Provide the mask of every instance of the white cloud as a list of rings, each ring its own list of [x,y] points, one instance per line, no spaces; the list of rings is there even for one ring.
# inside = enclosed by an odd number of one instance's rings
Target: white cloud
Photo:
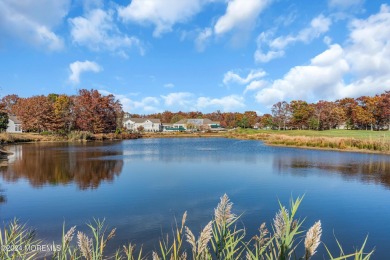
[[[256,95],[256,100],[261,103],[270,104],[275,103],[275,101],[297,99],[312,100],[318,97],[329,97],[334,93],[334,89],[343,85],[343,77],[345,73],[349,71],[349,66],[347,62],[344,58],[344,51],[339,44],[331,45],[329,49],[315,57],[311,60],[310,65],[293,67],[282,79],[275,80],[270,86],[259,91]]]
[[[172,83],[167,83],[163,85],[165,86],[163,87],[168,88],[173,88],[176,86]]]
[[[213,111],[217,110],[228,111],[237,111],[237,109],[245,108],[244,99],[242,96],[234,95],[226,96],[219,98],[204,97],[204,96],[197,97],[195,94],[187,92],[175,92],[157,97],[149,96],[135,101],[133,97],[129,98],[130,94],[125,95],[112,93],[106,90],[99,90],[99,92],[105,95],[112,94],[120,101],[123,106],[124,111],[132,113],[144,114],[161,112],[165,110],[176,111],[182,110],[183,111]]]
[[[157,107],[160,103],[157,97],[146,97],[139,101],[132,101],[130,105],[130,110],[128,111],[131,111],[133,107],[134,110],[141,109],[146,112],[152,113],[156,112],[160,112],[161,110]]]
[[[87,72],[92,72],[97,73],[101,71],[102,71],[102,69],[97,63],[86,60],[87,61],[80,62],[82,61],[77,61],[70,64],[69,66],[71,73],[69,77],[69,81],[75,84],[78,84],[80,81],[80,77],[82,73]]]
[[[259,91],[255,97],[258,102],[264,104],[269,105],[281,100],[302,99],[313,101],[321,99],[330,99],[332,100],[345,97],[356,97],[364,95],[373,95],[390,89],[390,51],[390,7],[387,5],[382,5],[379,13],[372,15],[366,19],[356,19],[350,22],[350,31],[348,40],[344,46],[337,44],[330,45],[327,50],[313,58],[308,66],[297,66],[292,68],[285,74],[283,78],[275,80]]]
[[[244,95],[245,94],[249,91],[254,91],[262,88],[266,86],[267,85],[267,81],[263,80],[255,80],[251,82],[249,82],[251,83],[247,85],[244,91]]]
[[[196,102],[196,106],[198,110],[202,110],[209,107],[217,109],[217,108],[221,108],[223,112],[237,111],[237,109],[244,108],[245,106],[243,97],[236,95],[229,95],[231,96],[227,96],[220,98],[199,97]]]
[[[238,74],[233,71],[229,71],[224,75],[223,82],[226,85],[230,83],[245,84],[246,84],[256,79],[258,79],[264,77],[266,74],[266,72],[260,69],[258,70],[251,70],[248,75],[244,78],[242,77]]]
[[[69,20],[71,28],[71,34],[73,42],[79,45],[85,46],[94,51],[105,50],[111,51],[122,56],[127,57],[127,52],[134,47],[138,48],[141,54],[143,54],[143,50],[142,45],[139,39],[133,36],[129,36],[121,32],[116,25],[114,21],[114,11],[112,10],[105,11],[101,9],[93,9],[95,10],[88,11],[85,17],[81,16],[70,19]]]
[[[329,6],[333,8],[347,9],[348,8],[359,6],[365,1],[363,0],[329,0]]]
[[[185,0],[187,1],[179,0],[132,0],[128,6],[119,8],[118,11],[120,17],[126,21],[132,21],[140,23],[147,23],[155,25],[155,29],[153,35],[157,37],[163,33],[171,31],[174,24],[181,22],[185,22],[201,10],[202,4],[208,1],[202,0]]]
[[[123,109],[125,112],[134,113],[154,113],[161,112],[161,109],[159,109],[160,102],[158,98],[154,97],[147,97],[143,98],[139,101],[134,100],[128,97],[129,96],[133,96],[133,94],[131,93],[127,95],[119,94],[112,93],[106,90],[100,90],[98,91],[102,94],[107,95],[111,94],[115,96],[115,98],[119,100],[122,105]]]
[[[203,111],[206,109],[220,109],[223,111],[234,111],[241,108],[245,107],[244,98],[240,96],[236,95],[232,95],[219,98],[215,98],[200,96],[202,97],[197,97],[193,94],[188,92],[177,92],[175,93],[171,93],[165,96],[160,96],[164,101],[165,106],[176,109],[180,109],[188,111]]]
[[[193,100],[193,94],[188,92],[173,92],[175,93],[171,93],[165,96],[163,95],[161,95],[161,97],[164,101],[166,106],[175,106],[180,107],[187,108],[194,105]]]
[[[206,28],[200,32],[199,33],[195,40],[195,45],[196,49],[200,52],[204,51],[206,47],[206,45],[213,33],[211,28],[208,27]]]
[[[60,0],[56,1],[48,0],[26,0],[22,1],[6,0],[0,1],[0,35],[3,32],[21,39],[34,45],[46,47],[49,50],[61,50],[64,46],[63,39],[54,33],[55,27],[59,25],[67,14],[70,6],[70,0]]]
[[[257,43],[258,47],[254,55],[255,61],[258,62],[269,62],[270,60],[284,56],[285,52],[284,51],[287,46],[292,44],[298,42],[308,43],[317,38],[329,30],[331,24],[331,20],[323,15],[319,15],[312,20],[309,26],[305,28],[300,31],[295,35],[291,34],[286,36],[282,36],[272,39],[273,31],[262,32],[257,39]],[[268,49],[268,51],[263,51],[265,45]]]
[[[254,25],[258,16],[265,8],[269,4],[270,0],[230,0],[227,7],[226,12],[223,16],[219,18],[214,27],[214,31],[216,35],[220,35],[228,32],[235,29],[242,30],[246,30]]]

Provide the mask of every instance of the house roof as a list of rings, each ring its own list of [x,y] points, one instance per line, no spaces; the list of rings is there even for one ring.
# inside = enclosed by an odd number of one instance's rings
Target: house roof
[[[161,123],[160,119],[146,119],[154,123],[159,123],[160,124]]]
[[[13,121],[15,124],[21,124],[22,122],[15,116],[9,115],[9,120]]]
[[[143,123],[148,120],[152,122],[153,123],[161,123],[160,119],[143,118],[142,118],[129,118],[125,120],[125,122],[130,120],[136,123]]]

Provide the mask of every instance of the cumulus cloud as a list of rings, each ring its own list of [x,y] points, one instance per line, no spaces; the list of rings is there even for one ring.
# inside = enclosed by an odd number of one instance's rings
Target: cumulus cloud
[[[285,52],[285,48],[289,45],[299,42],[308,43],[317,38],[328,31],[331,24],[331,20],[327,17],[321,14],[313,19],[308,27],[304,28],[296,34],[292,34],[285,36],[280,36],[276,38],[272,38],[274,33],[273,31],[262,32],[257,39],[257,45],[258,47],[254,55],[255,61],[258,62],[269,62],[270,60],[284,56]],[[269,49],[268,51],[264,51],[264,47]]]
[[[281,100],[302,99],[314,101],[321,99],[334,99],[346,97],[357,97],[363,95],[371,95],[385,91],[390,89],[390,60],[386,57],[390,57],[390,7],[387,5],[382,5],[379,13],[372,15],[366,19],[356,19],[351,21],[349,27],[350,31],[348,39],[343,46],[336,44],[330,45],[328,49],[310,60],[310,64],[306,66],[297,66],[292,68],[281,78],[269,83],[266,87],[257,92],[256,99],[259,103],[269,105]]]
[[[228,32],[235,29],[241,30],[251,28],[255,24],[256,20],[259,15],[265,8],[269,4],[270,0],[229,0],[227,8],[225,14],[218,19],[214,27],[214,31],[216,35],[220,35]]]
[[[212,29],[210,27],[206,27],[208,28],[203,29],[197,36],[195,40],[195,45],[196,49],[200,52],[204,51],[206,47],[206,45],[211,37],[212,37],[213,33]]]
[[[249,82],[251,83],[247,85],[244,91],[244,95],[245,94],[250,91],[254,91],[262,88],[266,86],[267,85],[267,81],[263,80],[255,80],[251,82]]]
[[[4,0],[0,2],[0,34],[5,33],[19,38],[36,46],[42,46],[50,50],[61,50],[64,46],[63,39],[54,32],[55,27],[59,25],[67,14],[70,6],[70,0],[60,0],[56,1],[48,0],[28,0],[22,1]]]
[[[185,0],[187,1],[179,0],[132,0],[128,6],[124,7],[119,7],[118,10],[119,16],[125,21],[131,21],[139,23],[153,24],[155,28],[153,35],[157,37],[164,33],[171,31],[174,24],[187,21],[188,20],[200,11],[203,4],[209,1],[203,0]]]
[[[261,103],[271,104],[279,100],[302,99],[311,100],[317,96],[330,96],[334,88],[343,84],[343,75],[349,70],[349,66],[347,62],[344,58],[344,52],[340,45],[331,45],[329,49],[315,57],[311,60],[310,65],[293,67],[282,79],[275,80],[270,86],[259,91],[256,95],[256,100]]]
[[[201,96],[196,96],[195,94],[187,92],[174,92],[156,97],[151,96],[142,98],[137,100],[129,94],[119,94],[110,92],[106,90],[99,90],[99,92],[105,95],[112,94],[120,101],[123,106],[124,111],[132,113],[146,114],[147,113],[157,113],[165,110],[176,111],[180,110],[185,111],[211,111],[220,110],[228,112],[232,111],[236,111],[245,107],[245,101],[243,97],[237,95],[233,95],[216,98]]]
[[[226,85],[230,83],[245,84],[246,84],[256,79],[258,79],[264,77],[266,74],[266,72],[260,69],[258,70],[251,70],[247,76],[245,77],[241,77],[240,75],[233,71],[229,71],[225,73],[223,80],[223,83]]]
[[[161,97],[164,101],[166,106],[175,106],[179,107],[186,108],[190,107],[194,105],[193,100],[194,95],[192,93],[186,92],[176,92],[172,93],[168,93],[170,94],[166,95],[167,96],[161,95]]]
[[[143,48],[140,40],[133,36],[129,36],[121,32],[116,25],[114,21],[114,11],[112,10],[105,11],[101,9],[94,9],[87,12],[85,16],[81,16],[69,19],[71,30],[72,41],[78,45],[85,46],[94,51],[105,50],[113,52],[122,56],[127,57],[127,52],[134,47],[138,48],[141,54],[143,54]]]
[[[364,1],[365,0],[329,0],[329,3],[328,3],[330,7],[335,8],[346,9],[352,7],[360,6]]]
[[[106,90],[99,90],[99,92],[105,95],[107,95],[111,94],[115,96],[115,98],[119,100],[122,105],[123,109],[125,112],[136,113],[154,113],[161,112],[161,110],[158,106],[160,105],[160,102],[158,98],[154,97],[145,97],[138,101],[128,97],[133,94],[128,95],[112,93]]]
[[[69,81],[77,85],[80,81],[80,77],[82,73],[87,72],[92,72],[97,73],[103,70],[102,69],[101,65],[100,67],[96,62],[92,62],[87,60],[85,61],[77,61],[70,64],[69,66],[71,73],[69,77]]]
[[[202,110],[207,108],[211,108],[220,109],[225,112],[237,111],[237,109],[240,109],[245,107],[244,100],[244,98],[240,96],[236,95],[229,95],[231,96],[227,96],[220,98],[199,97],[196,102],[196,106],[198,110]]]

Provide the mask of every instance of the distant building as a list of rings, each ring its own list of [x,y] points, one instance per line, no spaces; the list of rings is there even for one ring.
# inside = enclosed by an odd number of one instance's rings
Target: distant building
[[[6,131],[8,133],[22,133],[22,124],[20,120],[15,116],[10,115],[8,121],[8,125]]]
[[[205,118],[207,119],[183,119],[173,124],[174,129],[175,128],[182,128],[185,130],[197,129],[202,130],[219,130],[221,129],[220,122],[213,121],[209,119]]]
[[[162,131],[162,125],[160,120],[159,119],[141,118],[125,118],[123,122],[123,125],[126,129],[134,131],[138,131],[139,127],[142,126],[145,132],[158,132]]]
[[[165,132],[181,132],[187,130],[182,126],[174,126],[173,124],[167,123],[162,123],[162,131]]]

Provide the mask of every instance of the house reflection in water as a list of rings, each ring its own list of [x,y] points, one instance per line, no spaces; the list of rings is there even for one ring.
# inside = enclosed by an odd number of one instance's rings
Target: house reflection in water
[[[122,171],[123,165],[123,161],[121,158],[122,153],[120,149],[110,149],[110,146],[98,144],[67,144],[69,143],[57,144],[27,144],[11,146],[8,148],[14,154],[9,157],[8,166],[0,169],[0,174],[5,181],[16,181],[23,178],[28,180],[31,185],[35,187],[39,187],[47,185],[64,185],[74,183],[81,189],[93,189],[98,187],[102,182],[107,181],[109,182],[114,180],[115,176],[119,176]]]

